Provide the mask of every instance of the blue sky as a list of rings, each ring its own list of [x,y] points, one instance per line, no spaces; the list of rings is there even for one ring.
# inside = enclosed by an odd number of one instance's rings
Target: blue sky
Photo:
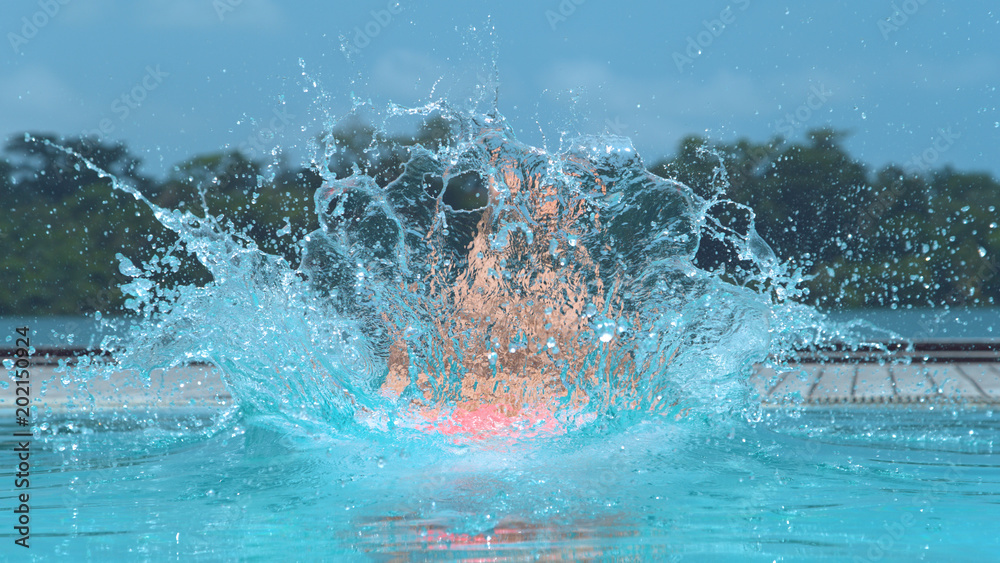
[[[459,103],[487,79],[495,57],[500,77],[500,108],[523,140],[556,149],[560,136],[610,131],[630,136],[647,163],[674,152],[681,137],[694,133],[725,142],[742,136],[761,141],[781,132],[797,138],[808,128],[829,125],[852,132],[846,144],[852,153],[875,166],[922,156],[932,166],[951,164],[962,170],[986,170],[1000,177],[1000,10],[987,2],[950,3],[933,0],[830,2],[771,2],[747,0],[691,2],[582,0],[278,2],[274,0],[5,0],[0,23],[5,40],[0,51],[0,136],[28,130],[74,135],[88,131],[124,141],[145,159],[147,171],[158,174],[185,157],[242,145],[262,154],[278,147],[297,162],[327,115],[341,115],[351,107],[352,95],[381,107],[388,101],[411,106],[442,96]]]

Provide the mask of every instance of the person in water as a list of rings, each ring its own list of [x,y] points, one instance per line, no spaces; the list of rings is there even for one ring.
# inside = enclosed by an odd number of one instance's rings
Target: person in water
[[[323,230],[307,241],[304,265],[320,291],[327,291],[342,316],[358,320],[384,372],[370,374],[378,390],[432,425],[446,420],[467,430],[529,424],[603,405],[656,407],[661,392],[648,379],[671,363],[676,350],[669,326],[651,328],[643,319],[663,319],[670,297],[686,291],[657,273],[672,256],[687,256],[697,244],[685,190],[645,171],[632,150],[588,149],[555,157],[505,140],[499,132],[487,132],[450,165],[466,171],[449,172],[439,155],[416,151],[398,177],[383,187],[362,173],[335,182],[316,198],[330,210],[320,217]],[[461,175],[478,177],[488,202],[476,211],[458,211],[445,203],[449,183]],[[638,334],[645,337],[641,359],[636,356]]]
[[[595,389],[623,389],[629,385],[611,385],[609,380],[627,378],[636,372],[630,355],[619,352],[614,323],[600,332],[594,328],[599,310],[604,318],[624,318],[617,287],[608,287],[588,249],[576,242],[581,235],[572,228],[592,212],[583,199],[569,202],[559,199],[556,186],[543,181],[540,174],[525,175],[519,167],[500,167],[503,179],[490,178],[486,186],[491,203],[483,208],[472,238],[454,269],[442,268],[431,283],[440,313],[431,319],[438,350],[419,350],[401,334],[395,334],[388,355],[389,372],[382,385],[383,395],[399,398],[408,386],[417,385],[425,405],[443,405],[423,411],[429,420],[444,421],[435,428],[448,432],[490,433],[515,424],[541,425],[552,432],[556,410],[571,412],[588,404]],[[531,233],[509,226],[531,224]],[[524,202],[518,206],[504,206],[502,200]],[[497,237],[505,237],[504,244],[497,245]],[[436,310],[429,302],[426,310]]]

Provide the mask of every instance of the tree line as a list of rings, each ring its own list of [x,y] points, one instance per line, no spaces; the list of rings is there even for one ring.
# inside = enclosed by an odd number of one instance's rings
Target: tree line
[[[875,170],[849,155],[843,147],[844,132],[826,128],[809,131],[802,142],[789,142],[779,137],[759,144],[745,139],[732,144],[708,144],[703,138],[684,138],[677,155],[654,164],[652,172],[678,179],[703,192],[725,189],[725,197],[754,210],[757,230],[779,256],[812,276],[806,284],[811,302],[826,308],[967,306],[994,305],[1000,297],[1000,235],[996,205],[1000,204],[1000,183],[987,173],[957,171],[948,166],[922,171],[894,164]],[[707,240],[700,256],[708,266],[733,259]],[[724,208],[722,220],[748,221],[735,215]],[[724,172],[720,174],[716,154],[724,163]]]
[[[843,147],[844,132],[817,128],[795,143],[778,137],[762,142],[713,143],[695,136],[683,139],[675,155],[650,165],[651,172],[685,182],[702,196],[719,200],[710,213],[719,224],[744,232],[752,222],[780,259],[807,273],[807,301],[828,308],[993,305],[1000,296],[1000,239],[996,209],[1000,184],[987,173],[960,172],[948,167],[915,172],[894,164],[875,170],[849,155]],[[119,313],[123,304],[118,285],[128,279],[118,271],[118,252],[140,263],[168,252],[184,259],[181,269],[163,268],[158,281],[166,287],[180,283],[207,284],[209,274],[177,246],[176,236],[165,230],[139,202],[119,192],[73,156],[39,140],[45,139],[67,148],[132,185],[160,206],[209,214],[256,242],[266,252],[282,255],[293,265],[299,263],[301,247],[293,243],[318,226],[312,196],[323,180],[316,166],[293,165],[283,160],[266,163],[236,151],[198,155],[174,166],[164,179],[156,179],[141,173],[141,159],[122,143],[86,138],[59,139],[54,135],[26,134],[10,137],[0,154],[0,197],[6,217],[0,230],[4,253],[0,255],[0,316]],[[346,122],[333,131],[337,149],[324,165],[339,178],[361,169],[384,186],[401,171],[411,145],[436,147],[450,138],[447,122],[431,118],[413,134],[390,137],[359,121]],[[731,247],[705,236],[697,260],[703,268],[716,270],[738,282],[741,261]],[[451,205],[468,209],[482,204],[482,187],[467,181],[445,192]]]

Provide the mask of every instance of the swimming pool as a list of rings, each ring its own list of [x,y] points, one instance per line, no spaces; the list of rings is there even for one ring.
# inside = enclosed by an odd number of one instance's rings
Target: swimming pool
[[[302,263],[294,267],[216,217],[162,207],[84,158],[54,144],[142,204],[180,242],[143,263],[118,256],[133,321],[125,336],[101,341],[109,356],[86,356],[75,365],[33,366],[37,410],[32,415],[30,556],[197,560],[441,558],[447,560],[690,559],[983,560],[1000,546],[986,531],[999,515],[994,402],[969,403],[948,395],[898,407],[820,406],[795,400],[763,403],[751,380],[761,363],[784,370],[797,349],[837,344],[853,351],[871,339],[799,302],[803,272],[778,259],[754,229],[752,210],[715,195],[705,198],[683,183],[649,173],[628,140],[617,136],[580,137],[554,153],[519,142],[498,112],[482,115],[436,103],[388,112],[402,118],[442,119],[456,127],[439,147],[405,146],[405,163],[388,179],[356,169],[346,178],[327,173],[314,198],[320,228],[301,237]],[[181,245],[211,273],[211,283],[166,287],[155,276],[178,267]],[[696,257],[701,239],[713,239],[734,254],[737,266],[728,271],[702,269]],[[453,208],[444,195],[468,181],[486,196],[473,208]],[[20,421],[6,408],[3,449],[21,448]],[[710,212],[719,205],[745,220],[725,224]],[[9,554],[20,531],[5,528],[3,553]]]
[[[799,412],[769,411],[760,423],[721,429],[697,420],[641,424],[599,439],[541,439],[525,443],[452,445],[428,439],[382,443],[309,433],[254,420],[223,424],[207,410],[151,412],[142,424],[127,424],[106,416],[53,418],[32,455],[31,558],[67,557],[148,560],[303,560],[425,558],[455,560],[543,560],[623,557],[650,560],[739,560],[985,561],[995,557],[1000,541],[991,531],[1000,513],[1000,461],[994,451],[998,432],[997,417],[988,409],[814,409]],[[4,530],[3,552],[15,556],[10,528]],[[15,447],[5,416],[3,451]]]

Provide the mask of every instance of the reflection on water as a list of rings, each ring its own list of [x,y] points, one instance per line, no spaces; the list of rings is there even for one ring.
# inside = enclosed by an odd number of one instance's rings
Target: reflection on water
[[[283,558],[293,549],[299,558],[384,557],[417,551],[450,559],[478,560],[499,557],[555,559],[630,556],[661,560],[712,557],[779,557],[840,560],[877,555],[876,560],[988,560],[1000,545],[991,528],[999,513],[1000,465],[993,449],[1000,428],[990,413],[922,413],[876,421],[876,414],[827,411],[750,427],[734,426],[723,434],[697,422],[664,427],[646,423],[605,439],[576,442],[542,440],[516,447],[454,446],[418,440],[387,444],[284,431],[249,421],[194,443],[150,442],[151,427],[98,431],[100,420],[66,429],[70,421],[54,422],[61,431],[38,452],[33,499],[33,554],[97,558],[131,553],[137,559],[216,559],[237,553]],[[893,428],[894,437],[865,435],[876,427]],[[928,431],[928,415],[932,417],[943,431]],[[177,423],[163,416],[157,423],[167,429]],[[3,531],[5,554],[12,533]]]

